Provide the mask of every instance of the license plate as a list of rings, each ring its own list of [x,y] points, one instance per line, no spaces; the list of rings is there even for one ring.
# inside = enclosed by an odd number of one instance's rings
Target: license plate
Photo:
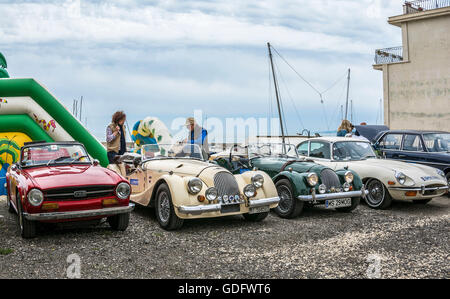
[[[327,209],[331,209],[343,207],[347,207],[351,206],[351,198],[346,198],[342,199],[338,199],[330,200],[326,200],[325,205],[325,206]]]
[[[264,206],[260,207],[250,208],[249,213],[250,214],[257,214],[267,212],[271,209],[270,208],[269,206]]]
[[[222,205],[221,208],[221,212],[222,214],[238,212],[240,211],[240,204],[234,204],[230,205]]]

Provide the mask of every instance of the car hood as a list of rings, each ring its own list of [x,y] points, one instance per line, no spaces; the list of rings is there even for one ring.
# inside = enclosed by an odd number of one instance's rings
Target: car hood
[[[72,187],[90,185],[116,185],[121,179],[121,177],[111,170],[99,166],[85,165],[70,166],[54,166],[24,169],[23,171],[33,182],[39,189],[48,189],[66,187]]]
[[[149,161],[144,164],[145,169],[161,172],[172,172],[178,175],[183,176],[196,176],[203,175],[207,172],[227,171],[227,170],[215,164],[209,163],[204,161],[188,159],[165,159],[161,160],[153,160]]]
[[[368,177],[367,172],[371,174],[384,172],[389,171],[394,175],[395,171],[404,173],[406,175],[411,178],[416,182],[427,181],[431,181],[436,182],[445,181],[444,178],[439,176],[436,168],[431,167],[419,164],[410,163],[402,162],[397,160],[387,159],[371,159],[373,158],[361,161],[355,161],[349,162],[348,166],[350,169],[354,168],[358,173],[362,172],[366,173],[363,177]]]

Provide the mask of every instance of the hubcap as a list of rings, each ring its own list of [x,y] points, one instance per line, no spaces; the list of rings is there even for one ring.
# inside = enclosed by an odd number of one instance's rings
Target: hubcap
[[[289,212],[292,206],[292,195],[288,187],[283,185],[282,185],[278,187],[278,192],[280,199],[280,201],[278,206],[277,208],[281,211],[279,212],[285,213]]]
[[[384,187],[381,182],[375,180],[370,182],[367,186],[367,191],[368,189],[369,193],[367,196],[368,203],[373,206],[376,206],[383,202],[385,195],[385,191]]]
[[[159,197],[159,207],[158,211],[160,220],[165,223],[169,221],[170,213],[170,204],[168,195],[164,192],[162,192]]]

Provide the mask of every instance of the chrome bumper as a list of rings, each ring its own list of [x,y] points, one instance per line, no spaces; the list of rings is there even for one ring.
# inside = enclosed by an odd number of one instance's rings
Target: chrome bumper
[[[101,216],[110,216],[125,213],[131,212],[134,208],[135,204],[131,203],[127,206],[106,208],[91,210],[63,212],[36,213],[36,214],[23,213],[23,215],[27,220],[36,221],[59,220],[70,219],[85,218]]]
[[[428,191],[442,191],[440,190],[446,191],[444,190],[449,190],[449,186],[435,187],[428,187],[422,186],[420,187],[389,187],[389,190],[402,191],[406,191],[404,192],[410,191],[414,191],[419,192],[423,195],[425,195],[425,192]]]
[[[343,192],[335,193],[320,194],[316,194],[314,189],[311,195],[302,195],[297,198],[301,201],[305,201],[309,202],[311,201],[326,200],[330,200],[346,198],[351,198],[360,197],[364,198],[368,194],[368,190],[366,190],[363,186],[362,189],[358,191]]]
[[[187,214],[198,215],[211,212],[217,212],[221,211],[222,204],[212,204],[208,205],[188,206],[182,206],[178,207],[178,212],[183,214]],[[269,206],[275,204],[276,204],[280,201],[279,197],[275,197],[273,198],[257,199],[253,200],[249,200],[249,208],[253,208],[265,206]]]

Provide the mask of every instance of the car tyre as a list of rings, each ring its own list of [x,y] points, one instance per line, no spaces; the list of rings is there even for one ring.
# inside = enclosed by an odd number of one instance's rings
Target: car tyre
[[[8,212],[12,214],[16,212],[12,204],[11,205],[10,195],[9,197],[9,192],[8,192],[6,200],[7,208],[8,208]]]
[[[260,222],[264,220],[269,214],[269,212],[263,212],[265,213],[249,214],[243,214],[244,219],[251,222]]]
[[[349,213],[356,209],[360,202],[360,198],[352,198],[351,201],[351,206],[347,207],[336,208],[337,211],[345,213]]]
[[[448,184],[448,185],[450,189],[450,177],[450,173],[449,171],[446,175],[446,177]],[[449,189],[447,195],[449,198],[450,196],[450,190]]]
[[[296,217],[300,215],[303,210],[304,206],[304,202],[301,201],[295,198],[291,183],[288,179],[281,179],[276,183],[276,187],[278,194],[280,198],[280,201],[278,205],[274,210],[276,214],[282,218],[291,219]]]
[[[170,190],[166,184],[162,184],[157,191],[155,203],[155,209],[156,217],[159,223],[162,228],[169,231],[178,229],[182,227],[184,220],[180,218],[176,215],[172,201]]]
[[[365,200],[366,204],[371,208],[376,209],[386,209],[390,207],[392,203],[392,198],[389,193],[387,189],[382,182],[376,179],[370,179],[366,184],[366,189],[369,193],[366,195]]]
[[[129,225],[130,213],[123,213],[121,214],[116,215],[108,217],[107,216],[107,220],[110,226],[113,230],[121,231],[125,231]]]
[[[36,235],[36,223],[37,222],[28,220],[23,216],[22,205],[19,193],[17,193],[16,199],[18,211],[18,221],[17,219],[18,224],[18,228],[20,233],[23,238],[27,239],[34,238]]]

